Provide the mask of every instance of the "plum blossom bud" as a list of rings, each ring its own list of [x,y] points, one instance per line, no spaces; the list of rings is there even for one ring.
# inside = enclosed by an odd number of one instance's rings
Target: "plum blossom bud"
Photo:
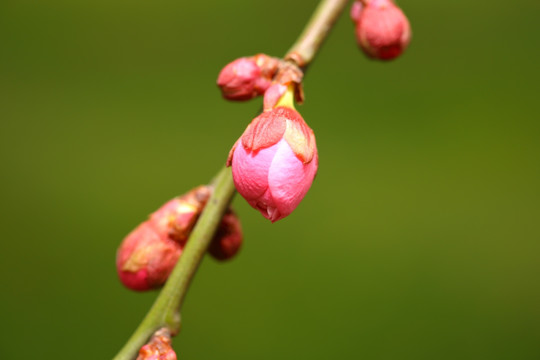
[[[279,61],[276,59],[263,54],[259,54],[251,57],[243,57],[235,60],[224,67],[221,71],[217,80],[217,84],[221,89],[223,97],[229,100],[240,101],[248,100],[263,94],[271,84],[271,81],[279,65]]]
[[[233,179],[237,190],[251,206],[260,211],[264,217],[274,222],[287,216],[296,208],[310,188],[318,167],[318,156],[314,134],[298,112],[291,107],[282,105],[287,102],[279,101],[275,107],[264,112],[254,119],[231,150],[227,164],[232,166]],[[292,103],[293,90],[291,88],[286,94]]]
[[[136,360],[177,360],[176,354],[172,347],[171,343],[171,339],[170,332],[165,328],[159,330],[154,334],[149,342],[143,346],[139,349],[139,354]]]
[[[230,208],[224,215],[216,233],[208,250],[209,254],[218,260],[227,260],[233,257],[239,250],[242,244],[243,236],[239,218],[237,216]]]
[[[182,252],[182,246],[177,242],[157,232],[148,221],[141,224],[126,237],[118,250],[116,262],[118,274],[122,283],[127,287],[133,290],[140,291],[148,290],[160,287],[167,279],[172,269],[176,263]]]
[[[351,10],[351,16],[356,22],[356,36],[359,45],[366,54],[371,57],[382,60],[390,60],[399,56],[407,47],[411,38],[411,28],[408,20],[400,8],[396,6],[392,0],[364,0],[362,5],[356,2]]]

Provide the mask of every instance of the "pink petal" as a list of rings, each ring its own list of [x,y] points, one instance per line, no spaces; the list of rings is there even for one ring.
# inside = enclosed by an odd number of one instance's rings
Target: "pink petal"
[[[268,172],[277,149],[277,144],[260,150],[257,152],[247,151],[242,144],[237,144],[232,161],[232,170],[235,186],[239,193],[249,202],[258,200],[268,189]]]
[[[260,212],[265,218],[274,222],[282,218],[277,208],[277,204],[275,202],[269,189],[267,189],[263,195],[257,199],[248,202],[252,207],[260,211]]]
[[[291,213],[299,204],[309,189],[317,170],[318,159],[316,153],[314,158],[311,162],[304,164],[299,160],[285,140],[281,140],[277,145],[277,150],[273,159],[268,175],[268,181],[270,193],[271,203],[266,205],[274,205],[276,210],[272,210],[272,214],[268,213],[272,221],[276,221],[285,217]]]

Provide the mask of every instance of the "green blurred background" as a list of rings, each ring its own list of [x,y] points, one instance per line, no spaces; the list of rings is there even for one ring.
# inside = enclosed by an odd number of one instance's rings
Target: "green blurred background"
[[[306,104],[298,108],[316,133],[320,157],[319,175],[304,201],[290,217],[272,225],[238,197],[233,202],[243,221],[245,245],[238,257],[225,265],[206,258],[189,292],[183,311],[183,332],[174,340],[179,359],[540,359],[540,108],[540,4],[539,0],[400,1],[411,21],[415,35],[408,51],[397,62],[379,63],[366,59],[357,49],[348,13],[343,16],[305,78]],[[116,278],[114,262],[116,248],[126,233],[167,200],[209,180],[225,161],[228,150],[260,107],[260,99],[240,105],[223,101],[214,83],[220,68],[234,58],[258,52],[283,55],[299,33],[318,1],[124,1],[120,0],[64,1],[0,1],[0,77],[1,215],[0,270],[2,275],[0,359],[109,359],[120,349],[153,301],[157,293],[137,294],[124,289]]]

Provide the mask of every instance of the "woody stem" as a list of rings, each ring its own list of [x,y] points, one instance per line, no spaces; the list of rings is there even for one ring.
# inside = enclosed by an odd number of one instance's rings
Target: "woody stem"
[[[113,360],[134,360],[138,351],[156,331],[164,327],[170,330],[173,335],[180,331],[180,309],[192,279],[195,274],[225,211],[235,193],[231,170],[226,167],[219,172],[214,182],[214,190],[192,232],[180,258],[168,280],[145,317],[128,341]],[[297,41],[289,51],[285,59],[295,62],[299,66],[304,67],[311,63],[348,1],[349,0],[322,0]]]

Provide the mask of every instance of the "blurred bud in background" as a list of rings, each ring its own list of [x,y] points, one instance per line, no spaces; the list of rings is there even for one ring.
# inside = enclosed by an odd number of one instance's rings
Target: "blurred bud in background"
[[[390,60],[399,56],[407,47],[410,41],[412,35],[409,21],[400,8],[391,0],[365,0],[361,1],[356,1],[351,8],[351,17],[356,24],[356,33],[357,41],[362,50],[370,57],[381,60]]]
[[[176,263],[182,251],[182,246],[177,242],[165,236],[160,236],[148,221],[141,224],[126,237],[122,243],[117,253],[116,265],[118,274],[123,284],[130,289],[138,291],[143,291],[159,287],[166,281],[172,269]]]
[[[208,251],[211,256],[218,260],[227,260],[235,256],[242,244],[243,236],[239,218],[230,208],[225,214],[210,246]]]

